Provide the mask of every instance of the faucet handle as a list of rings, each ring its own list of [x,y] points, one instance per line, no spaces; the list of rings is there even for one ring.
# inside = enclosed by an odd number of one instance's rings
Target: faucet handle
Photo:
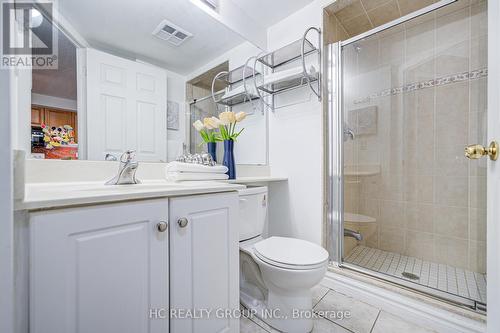
[[[117,159],[115,155],[108,153],[105,156],[105,161],[117,161]]]
[[[133,160],[135,156],[135,150],[127,150],[121,155],[120,160],[121,162],[125,163],[129,162]]]

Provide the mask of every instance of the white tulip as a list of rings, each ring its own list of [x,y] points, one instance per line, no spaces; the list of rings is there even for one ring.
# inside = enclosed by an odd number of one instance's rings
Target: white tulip
[[[243,112],[238,112],[235,116],[236,122],[240,122],[245,119],[247,115],[246,113],[242,111]]]
[[[211,117],[211,122],[214,127],[217,128],[222,125],[224,124],[216,117]]]
[[[223,125],[228,125],[232,123],[235,123],[236,121],[234,113],[235,112],[227,111],[219,114],[219,118]]]
[[[200,131],[204,129],[205,127],[203,123],[199,120],[198,120],[194,122],[193,125],[197,131]]]
[[[214,129],[214,128],[211,123],[210,118],[204,118],[203,123],[205,127],[205,128],[210,129]]]
[[[203,122],[205,127],[208,129],[216,129],[221,125],[222,125],[221,121],[217,118],[216,117],[212,117],[210,118],[204,118]]]

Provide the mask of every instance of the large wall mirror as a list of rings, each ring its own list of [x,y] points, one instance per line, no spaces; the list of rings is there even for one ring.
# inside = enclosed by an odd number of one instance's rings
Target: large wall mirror
[[[220,1],[191,0],[149,1],[148,5],[130,1],[65,0],[59,2],[57,9],[58,15],[50,18],[42,12],[39,31],[48,33],[57,32],[58,58],[57,69],[33,69],[31,96],[31,138],[31,158],[49,159],[116,160],[125,150],[135,150],[138,161],[159,162],[171,161],[185,153],[207,150],[192,124],[196,120],[218,115],[222,111],[244,111],[249,115],[241,125],[246,128],[235,146],[237,164],[266,165],[268,151],[267,114],[257,103],[244,103],[230,107],[216,104],[212,97],[212,81],[220,71],[230,71],[245,64],[247,59],[262,52],[263,45],[256,46],[259,39],[254,32],[249,33],[253,38],[245,38],[244,25],[224,20],[219,10]],[[221,79],[213,86],[216,91],[223,92],[227,87]]]

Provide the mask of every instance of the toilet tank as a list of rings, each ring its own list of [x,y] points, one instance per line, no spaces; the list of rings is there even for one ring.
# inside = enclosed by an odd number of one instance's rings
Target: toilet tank
[[[242,241],[261,235],[263,232],[267,214],[268,192],[267,187],[263,186],[264,187],[250,187],[239,191],[239,240]]]

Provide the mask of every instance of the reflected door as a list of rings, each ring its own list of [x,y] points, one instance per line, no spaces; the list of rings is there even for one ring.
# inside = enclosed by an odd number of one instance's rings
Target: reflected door
[[[137,159],[141,161],[167,161],[167,122],[166,117],[167,87],[167,79],[165,71],[155,67],[125,59],[92,49],[88,49],[86,54],[87,60],[87,118],[86,127],[88,159],[95,160],[104,160],[107,153],[118,156],[126,150],[135,150]]]

